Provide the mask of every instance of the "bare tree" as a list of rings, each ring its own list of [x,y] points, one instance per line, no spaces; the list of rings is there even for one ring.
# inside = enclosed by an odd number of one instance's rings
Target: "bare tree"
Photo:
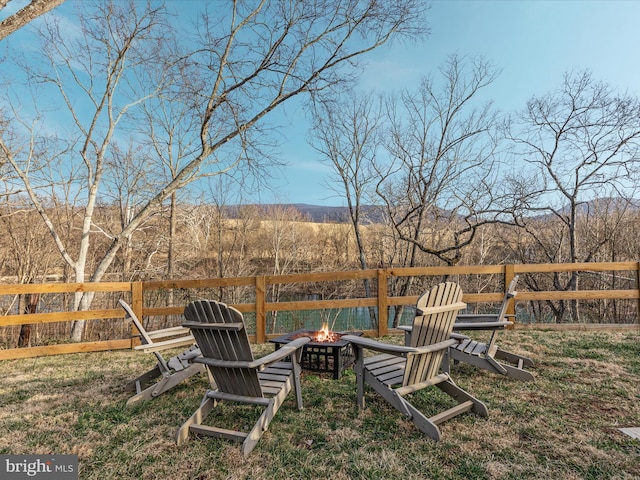
[[[260,210],[262,221],[259,229],[253,237],[261,237],[259,247],[264,251],[265,259],[265,265],[261,270],[270,272],[274,275],[282,275],[299,272],[300,265],[304,263],[305,257],[308,252],[309,237],[304,234],[302,224],[304,217],[297,209],[291,206],[284,206],[275,204]],[[278,302],[283,294],[290,293],[283,290],[283,284],[275,283],[270,286],[270,302]],[[277,333],[278,311],[270,313],[270,333]]]
[[[114,137],[120,124],[124,123],[129,110],[150,96],[157,94],[163,85],[143,85],[143,78],[133,76],[129,72],[146,64],[148,57],[156,53],[158,39],[154,28],[162,26],[163,18],[161,11],[148,9],[140,14],[132,4],[104,8],[81,17],[82,34],[68,40],[61,36],[58,23],[50,22],[42,33],[46,46],[42,49],[49,69],[30,70],[34,82],[53,85],[66,109],[68,123],[63,128],[76,128],[71,137],[60,138],[54,136],[42,138],[36,128],[30,126],[30,140],[24,152],[14,151],[3,140],[0,145],[54,239],[60,253],[73,272],[76,282],[84,282],[88,275],[94,281],[99,281],[113,260],[118,249],[109,251],[90,274],[87,264],[94,224],[93,220],[108,159],[112,152]],[[55,186],[67,185],[69,195],[83,197],[81,235],[78,247],[73,249],[69,242],[73,240],[63,236],[43,206],[47,195],[41,189],[42,184]],[[93,298],[93,293],[83,294],[77,293],[74,308],[87,309]],[[113,239],[120,247],[135,229],[131,222]],[[73,323],[72,338],[77,341],[81,339],[84,328],[84,321]],[[100,48],[105,56],[99,60],[95,57]],[[45,140],[49,148],[38,148]],[[26,127],[26,122],[21,117],[15,117]],[[41,167],[34,171],[33,165]]]
[[[114,143],[111,148],[111,154],[105,161],[105,167],[111,173],[103,180],[103,192],[100,206],[104,210],[117,212],[117,220],[100,222],[94,218],[94,231],[101,232],[107,241],[111,241],[131,220],[135,215],[137,211],[151,196],[154,186],[153,177],[149,175],[150,155],[138,145],[130,144],[123,150],[119,144]],[[117,275],[121,281],[131,281],[140,274],[139,264],[134,268],[134,257],[143,257],[138,247],[140,242],[134,241],[134,236],[136,232],[132,232],[123,242],[119,257],[115,262],[119,271]],[[149,214],[148,220],[139,226],[137,231],[141,231],[154,216]]]
[[[561,86],[558,90],[543,96],[532,98],[508,131],[515,145],[516,155],[524,161],[528,168],[521,169],[521,176],[516,183],[527,199],[527,210],[539,216],[548,215],[556,220],[552,231],[534,226],[534,221],[539,224],[540,220],[529,221],[527,231],[544,250],[548,262],[589,262],[609,239],[604,237],[593,243],[578,234],[580,222],[589,218],[590,202],[614,196],[624,203],[624,198],[631,198],[639,185],[640,143],[640,101],[635,97],[614,91],[609,85],[594,80],[589,72],[567,73]],[[571,272],[564,281],[558,273],[554,278],[554,286],[559,290],[576,290],[580,272]],[[572,301],[570,310],[572,319],[576,322],[579,318],[577,301]],[[556,309],[556,318],[561,319],[564,309],[561,303]],[[547,242],[544,237],[546,231],[556,237],[552,242]],[[608,231],[609,236],[615,234],[615,228]]]
[[[152,83],[165,84],[162,94],[151,98],[143,104],[137,117],[138,141],[146,146],[150,151],[144,170],[149,171],[150,166],[153,173],[151,183],[162,186],[174,180],[181,170],[197,153],[200,143],[200,118],[192,114],[195,100],[191,92],[204,88],[204,81],[197,73],[192,71],[190,62],[177,62],[172,65],[181,55],[178,46],[169,43],[165,45],[165,56],[168,60],[166,69],[151,72],[154,76]],[[167,249],[166,278],[173,278],[176,267],[176,240],[178,224],[179,194],[177,189],[169,195]],[[214,168],[213,172],[201,171],[191,176],[191,182],[210,174],[215,175],[221,173]]]
[[[498,72],[490,63],[481,58],[466,58],[452,55],[440,70],[440,82],[426,77],[416,93],[404,91],[399,97],[391,98],[388,103],[389,129],[387,144],[388,156],[378,156],[376,167],[379,174],[377,192],[386,209],[388,220],[400,243],[406,250],[396,257],[405,266],[412,267],[423,261],[426,255],[453,266],[459,262],[464,248],[471,244],[478,229],[484,225],[512,221],[513,198],[507,198],[499,187],[499,164],[495,156],[497,144],[495,132],[498,126],[497,115],[490,102],[480,102],[481,91],[495,80]],[[401,285],[400,294],[408,295],[414,279],[408,278]],[[400,309],[394,318],[394,325],[402,313]]]
[[[0,147],[28,192],[30,198],[52,233],[61,255],[74,271],[76,282],[99,281],[110,267],[116,255],[135,229],[172,194],[195,179],[203,169],[220,173],[236,169],[240,164],[260,166],[260,158],[254,155],[260,140],[254,133],[272,111],[302,94],[315,95],[347,85],[355,78],[358,58],[394,38],[423,34],[425,4],[416,0],[386,1],[336,0],[312,4],[292,2],[232,2],[227,9],[219,8],[201,18],[196,39],[184,33],[174,37],[163,8],[148,4],[141,11],[139,3],[104,2],[80,14],[80,33],[69,40],[54,23],[46,31],[48,42],[41,50],[48,60],[47,69],[31,77],[42,85],[53,85],[71,120],[60,127],[74,130],[73,135],[64,137],[73,147],[65,150],[70,167],[58,172],[67,175],[73,172],[77,191],[82,191],[86,199],[80,244],[74,257],[48,217],[31,165],[45,163],[53,156],[61,156],[60,149],[35,151],[40,130],[32,127],[24,151],[1,140]],[[155,67],[167,72],[174,66],[189,74],[179,97],[192,106],[191,112],[197,119],[197,147],[168,182],[156,187],[154,194],[113,238],[109,247],[90,272],[86,262],[92,235],[92,219],[106,167],[105,162],[116,134],[126,136],[131,126],[127,121],[134,110],[163,92],[164,83],[156,83],[158,78],[176,78],[146,74]],[[164,41],[188,37],[181,56],[168,63],[165,57]],[[93,293],[78,294],[75,308],[89,308]],[[78,322],[73,326],[72,339],[81,339],[85,323]],[[59,103],[55,110],[57,123],[61,123]]]
[[[0,228],[3,233],[0,240],[0,248],[2,252],[2,272],[15,277],[18,284],[44,282],[55,255],[55,248],[37,218],[37,213],[27,204],[18,197],[14,195],[12,203],[9,196],[5,196],[0,211]],[[39,298],[39,294],[17,294],[18,309],[19,313],[35,313]],[[25,324],[20,326],[20,332],[17,347],[31,346],[31,340],[32,324]]]
[[[248,276],[255,273],[255,267],[251,265],[250,258],[251,240],[255,235],[261,218],[252,206],[245,207],[241,206],[245,201],[242,190],[237,188],[237,183],[234,178],[227,175],[221,175],[207,179],[209,190],[202,200],[211,207],[206,210],[206,218],[202,218],[201,224],[206,233],[206,239],[203,246],[211,260],[207,265],[208,277]]]
[[[346,201],[349,218],[354,233],[360,268],[364,270],[369,268],[363,225],[367,223],[367,215],[364,207],[367,200],[371,203],[375,190],[375,183],[378,177],[374,168],[377,150],[380,145],[379,133],[382,116],[381,101],[372,94],[351,94],[346,101],[330,101],[317,105],[314,112],[311,143],[324,160],[333,168],[334,180],[330,185],[338,196]],[[377,316],[373,307],[369,309],[372,328],[377,328]],[[371,296],[370,279],[363,280],[366,298]]]
[[[46,13],[56,7],[62,4],[65,0],[31,0],[30,3],[12,15],[0,22],[0,41],[21,28],[36,18]],[[8,4],[10,0],[0,0],[0,10],[4,9]]]

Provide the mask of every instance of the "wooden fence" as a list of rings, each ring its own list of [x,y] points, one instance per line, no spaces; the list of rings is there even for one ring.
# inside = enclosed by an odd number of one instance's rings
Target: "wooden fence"
[[[388,295],[390,280],[395,277],[430,277],[480,275],[503,275],[503,285],[507,285],[516,274],[585,271],[595,272],[620,271],[631,272],[635,281],[635,288],[618,290],[540,291],[524,291],[518,288],[517,301],[623,299],[636,301],[640,312],[640,262],[605,262],[574,264],[494,265],[443,267],[400,268],[270,276],[139,282],[116,282],[69,284],[42,284],[0,285],[0,296],[13,295],[88,292],[111,292],[129,297],[132,308],[138,317],[180,315],[185,305],[156,307],[145,306],[145,297],[160,290],[171,291],[186,289],[203,289],[233,287],[247,287],[254,290],[256,302],[233,304],[242,312],[255,312],[256,326],[252,340],[263,344],[268,338],[266,326],[267,312],[376,307],[378,314],[378,330],[364,332],[370,335],[382,336],[388,333],[388,307],[415,304],[419,296],[394,297]],[[270,285],[333,282],[365,279],[376,280],[377,290],[374,297],[305,301],[267,302],[267,289]],[[134,341],[133,337],[120,339],[50,345],[0,350],[0,360],[59,354],[100,351],[131,348]],[[55,322],[70,322],[78,320],[103,320],[123,318],[124,312],[114,303],[114,308],[83,311],[68,311],[11,315],[0,316],[0,328],[9,326]],[[504,295],[503,291],[488,293],[466,293],[463,300],[468,303],[500,302]],[[634,328],[640,327],[640,323],[637,318]],[[509,307],[514,313],[514,304]]]

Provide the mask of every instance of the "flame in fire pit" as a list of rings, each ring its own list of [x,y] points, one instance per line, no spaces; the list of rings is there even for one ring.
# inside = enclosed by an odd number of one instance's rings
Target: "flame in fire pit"
[[[329,330],[328,323],[324,322],[322,326],[321,330],[317,331],[311,340],[318,342],[335,342],[338,338],[338,334]]]

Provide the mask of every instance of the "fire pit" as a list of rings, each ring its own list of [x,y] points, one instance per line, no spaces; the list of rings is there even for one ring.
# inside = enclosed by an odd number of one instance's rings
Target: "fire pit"
[[[310,337],[311,341],[304,346],[301,361],[301,367],[306,370],[333,373],[333,379],[340,379],[341,372],[353,364],[355,357],[351,344],[347,341],[340,339],[345,334],[361,336],[364,332],[350,332],[342,333],[330,331],[325,325],[322,330],[300,330],[269,340],[271,342],[275,344],[275,350],[279,349],[283,345],[303,336]]]

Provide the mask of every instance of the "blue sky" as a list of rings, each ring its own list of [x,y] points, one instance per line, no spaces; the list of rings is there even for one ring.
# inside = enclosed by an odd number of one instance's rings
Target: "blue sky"
[[[635,95],[640,94],[640,1],[533,0],[529,1],[442,0],[430,3],[429,21],[431,33],[424,43],[416,46],[399,45],[377,51],[367,58],[368,66],[361,80],[361,88],[388,91],[400,88],[416,89],[422,76],[436,73],[439,66],[453,53],[464,55],[482,54],[502,71],[495,83],[485,91],[502,111],[514,111],[524,108],[528,99],[535,95],[542,95],[559,87],[565,71],[590,69],[596,78]],[[320,185],[318,180],[326,174],[327,168],[319,164],[315,152],[303,144],[306,132],[296,129],[283,147],[287,159],[292,165],[284,170],[285,179],[291,182],[291,188],[284,188],[291,202],[317,204],[342,205],[342,201]]]
[[[432,2],[428,17],[431,33],[424,43],[417,45],[398,44],[373,52],[365,58],[367,64],[360,85],[363,89],[388,92],[402,88],[416,89],[422,77],[436,72],[450,54],[470,55],[481,54],[503,71],[495,82],[485,92],[498,108],[506,112],[522,109],[531,96],[544,94],[560,85],[564,73],[571,70],[590,69],[596,78],[635,95],[640,94],[640,29],[636,26],[640,15],[640,0],[615,1],[553,0],[495,0],[441,0]],[[282,160],[290,164],[278,173],[272,183],[280,193],[261,192],[256,199],[266,203],[274,202],[342,205],[343,201],[323,186],[322,181],[329,173],[329,168],[321,163],[315,151],[306,144],[307,128],[302,109],[290,108],[285,113],[291,122],[281,148]],[[20,32],[12,44],[28,49],[27,32]],[[14,0],[3,11],[4,16],[26,2]]]

